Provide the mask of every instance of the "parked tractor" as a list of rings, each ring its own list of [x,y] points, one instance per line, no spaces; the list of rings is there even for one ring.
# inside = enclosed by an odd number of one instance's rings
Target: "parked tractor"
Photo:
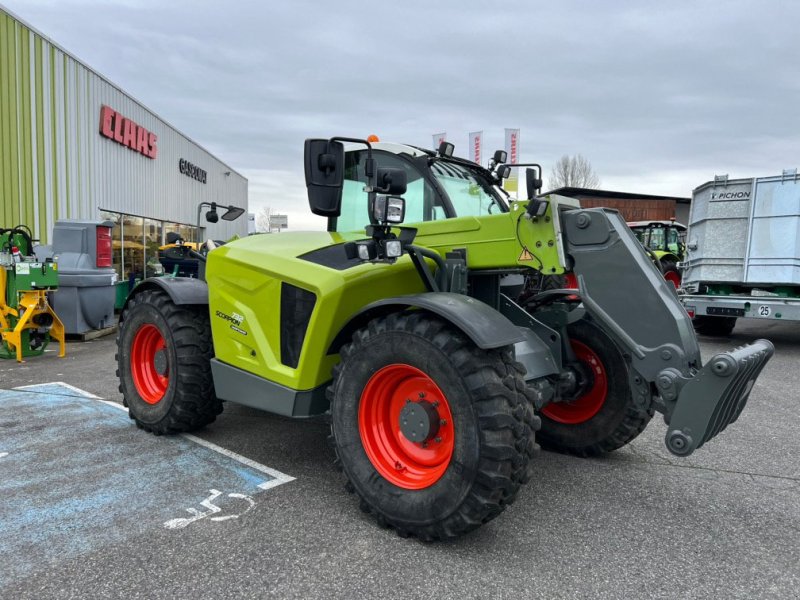
[[[672,454],[687,457],[740,416],[757,376],[774,351],[768,340],[713,356],[704,367],[690,320],[670,283],[666,282],[616,210],[580,208],[574,200],[554,195],[540,197],[541,171],[537,165],[509,165],[503,152],[496,153],[488,168],[454,157],[451,143],[434,150],[340,137],[305,140],[305,173],[311,212],[327,219],[327,231],[251,236],[200,255],[202,277],[146,279],[131,292],[120,318],[117,359],[121,393],[137,426],[158,435],[191,431],[213,422],[227,400],[297,419],[328,414],[337,467],[343,472],[346,487],[381,524],[424,540],[455,538],[496,517],[513,502],[523,484],[536,477],[534,457],[539,446],[580,456],[593,456],[621,448],[639,435],[657,411],[669,423],[665,441]],[[501,188],[502,180],[517,166],[526,166],[527,201],[511,201]],[[576,278],[578,289],[550,289],[531,293],[530,278],[568,274]]]
[[[684,258],[686,248],[685,243],[687,229],[685,225],[672,221],[637,221],[628,223],[628,225],[649,254],[667,281],[673,284],[676,289],[680,287],[681,281],[681,276],[678,265]]]

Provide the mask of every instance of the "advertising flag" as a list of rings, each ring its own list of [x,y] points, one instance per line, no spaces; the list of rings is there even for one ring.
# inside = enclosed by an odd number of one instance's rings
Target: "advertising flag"
[[[519,161],[519,139],[520,129],[505,129],[505,150],[508,155],[508,164],[517,164]],[[505,182],[504,188],[510,193],[517,195],[518,189],[518,169],[512,169],[510,177]]]
[[[446,141],[446,134],[447,133],[443,132],[442,133],[434,134],[433,137],[433,149],[437,151],[441,143],[442,142]]]
[[[482,158],[482,131],[469,133],[469,139],[470,159],[476,163],[481,164]]]

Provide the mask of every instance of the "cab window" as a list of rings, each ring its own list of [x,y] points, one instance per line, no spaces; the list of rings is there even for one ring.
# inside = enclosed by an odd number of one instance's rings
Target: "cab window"
[[[429,183],[425,181],[420,172],[408,161],[389,153],[378,151],[372,151],[378,167],[403,168],[406,172],[408,185],[407,190],[403,197],[406,201],[406,210],[404,224],[408,224],[446,218],[438,195]],[[341,212],[337,222],[337,231],[362,231],[369,222],[367,195],[363,190],[367,180],[364,169],[364,164],[367,157],[366,151],[359,151],[346,152]]]
[[[434,176],[438,182],[444,189],[451,202],[457,217],[470,216],[479,216],[504,212],[492,184],[466,166],[451,162],[437,161],[431,167]]]
[[[662,251],[665,247],[665,231],[663,227],[652,227],[649,232],[649,239],[648,246],[651,250],[655,250]]]

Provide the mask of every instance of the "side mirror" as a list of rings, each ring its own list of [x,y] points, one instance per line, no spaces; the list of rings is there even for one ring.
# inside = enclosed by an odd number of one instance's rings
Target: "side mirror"
[[[306,139],[304,149],[305,176],[310,208],[313,214],[329,217],[336,217],[340,215],[344,173],[344,146],[341,142],[331,141],[324,139]]]
[[[380,167],[377,170],[377,192],[392,196],[399,196],[405,193],[407,189],[407,175],[405,170],[400,168]]]
[[[539,177],[535,169],[531,168],[526,168],[526,183],[527,197],[529,200],[534,198],[537,191],[541,190],[543,183],[541,177]]]

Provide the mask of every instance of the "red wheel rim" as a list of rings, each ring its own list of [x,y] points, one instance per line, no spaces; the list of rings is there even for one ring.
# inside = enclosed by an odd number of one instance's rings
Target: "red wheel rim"
[[[169,380],[166,368],[165,340],[157,327],[151,324],[145,324],[139,328],[134,337],[131,349],[131,370],[134,384],[141,398],[148,404],[156,404],[162,400],[168,387]],[[163,365],[160,373],[157,365],[158,354]]]
[[[593,350],[583,343],[576,340],[571,340],[571,344],[577,358],[589,368],[592,374],[592,384],[580,397],[570,402],[556,402],[549,404],[542,408],[542,414],[554,421],[564,424],[574,425],[586,422],[597,414],[605,402],[608,391],[608,383],[606,371],[601,359]]]
[[[667,271],[664,275],[665,280],[673,284],[676,289],[680,288],[681,279],[679,274],[673,271]]]
[[[421,370],[406,364],[392,364],[378,370],[367,383],[361,395],[359,407],[359,431],[363,446],[372,464],[381,476],[396,486],[406,489],[424,489],[436,483],[446,471],[453,453],[455,436],[451,411],[446,397],[432,379]],[[434,438],[424,443],[412,442],[401,431],[401,413],[409,400],[414,403],[429,403],[428,410],[438,418],[438,428]]]

